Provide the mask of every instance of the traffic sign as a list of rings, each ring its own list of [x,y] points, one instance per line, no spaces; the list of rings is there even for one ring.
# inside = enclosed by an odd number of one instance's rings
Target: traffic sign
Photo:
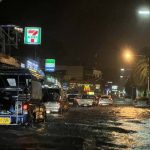
[[[26,44],[30,44],[33,45],[31,44],[36,45],[41,44],[41,28],[37,27],[25,27],[24,38],[24,43]]]

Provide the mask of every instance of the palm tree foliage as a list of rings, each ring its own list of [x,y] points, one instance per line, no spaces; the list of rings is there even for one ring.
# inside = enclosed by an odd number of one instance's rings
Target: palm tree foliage
[[[142,58],[138,60],[135,65],[132,73],[132,76],[135,87],[136,86],[139,88],[145,88],[147,85],[148,73],[149,75],[148,71],[149,73],[149,63],[147,58]]]

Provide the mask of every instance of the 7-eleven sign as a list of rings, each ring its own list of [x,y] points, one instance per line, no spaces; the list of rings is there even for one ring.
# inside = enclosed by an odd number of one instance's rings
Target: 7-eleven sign
[[[24,43],[27,44],[37,44],[35,45],[40,44],[41,44],[41,28],[37,27],[25,27],[24,39]]]

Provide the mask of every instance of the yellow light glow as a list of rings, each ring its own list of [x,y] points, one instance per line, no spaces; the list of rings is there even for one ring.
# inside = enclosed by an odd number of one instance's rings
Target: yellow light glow
[[[134,58],[134,54],[133,54],[132,50],[131,50],[127,48],[127,49],[124,50],[123,55],[124,60],[128,62],[132,62]]]
[[[94,95],[94,92],[87,92],[88,95]]]

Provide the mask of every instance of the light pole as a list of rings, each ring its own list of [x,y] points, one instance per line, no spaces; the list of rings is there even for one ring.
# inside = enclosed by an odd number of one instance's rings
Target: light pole
[[[133,53],[128,50],[129,51],[125,51],[124,54],[124,58],[129,61],[130,59],[130,61],[133,60],[133,57],[142,57],[146,59],[147,61],[147,97],[149,97],[150,91],[150,65],[149,56],[141,55],[137,55]]]
[[[148,73],[148,96],[149,98],[150,85],[149,81],[150,77],[149,78],[150,74],[150,67],[149,63],[150,65],[149,57],[147,58],[148,60],[148,66],[147,64],[148,68],[148,71],[147,69]]]
[[[138,16],[144,19],[150,19],[150,8],[146,6],[147,7],[143,7],[138,10]],[[147,70],[147,77],[148,75],[147,82],[147,95],[149,98],[150,90],[150,82],[149,84],[150,80],[150,64],[149,55],[148,57],[144,56],[145,57],[146,57],[148,62],[146,63],[148,63],[147,66],[148,67]],[[143,56],[142,54],[141,56]]]

